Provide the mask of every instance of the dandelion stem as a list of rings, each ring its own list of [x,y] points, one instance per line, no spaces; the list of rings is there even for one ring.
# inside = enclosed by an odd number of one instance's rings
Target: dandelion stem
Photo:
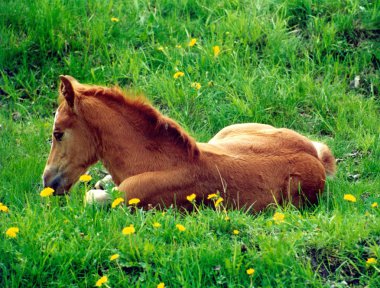
[[[83,200],[83,205],[85,209],[87,203],[86,202],[87,185],[87,182],[84,183],[85,187],[85,188]]]

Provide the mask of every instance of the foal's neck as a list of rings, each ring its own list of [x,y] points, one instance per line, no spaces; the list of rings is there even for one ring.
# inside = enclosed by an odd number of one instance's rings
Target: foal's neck
[[[97,115],[97,121],[88,121],[89,125],[93,125],[92,130],[97,131],[99,144],[98,158],[110,173],[117,185],[126,178],[145,172],[152,171],[166,170],[183,165],[189,158],[189,152],[175,141],[171,135],[152,133],[155,127],[149,127],[146,125],[152,125],[149,120],[145,119],[130,107],[124,109],[119,111],[107,108]]]

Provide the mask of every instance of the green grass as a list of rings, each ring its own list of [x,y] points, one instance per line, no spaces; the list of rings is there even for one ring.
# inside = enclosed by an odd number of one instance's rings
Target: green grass
[[[248,1],[73,1],[26,1],[0,1],[0,201],[9,207],[9,213],[0,212],[0,287],[93,287],[101,275],[108,275],[110,287],[155,287],[162,281],[169,287],[331,287],[380,287],[380,265],[365,265],[368,258],[380,259],[380,208],[371,208],[372,203],[380,201],[380,120],[379,116],[380,58],[380,1],[274,0]],[[78,184],[68,198],[41,199],[41,176],[49,150],[50,132],[56,103],[59,74],[70,74],[84,83],[113,85],[143,93],[165,114],[175,119],[199,140],[205,141],[225,125],[242,122],[260,122],[293,129],[329,145],[339,160],[337,177],[328,180],[326,190],[317,206],[301,210],[290,207],[272,207],[258,214],[228,210],[230,221],[224,221],[225,213],[201,206],[199,212],[184,213],[172,208],[167,211],[143,211],[122,207],[113,209],[83,205],[84,184]],[[12,225],[21,229],[16,238],[10,239],[4,233]],[[133,223],[137,233],[130,236],[122,235],[122,229]],[[275,211],[285,213],[284,223],[275,223],[272,218]],[[342,196],[348,193],[358,198],[356,203],[345,202]],[[98,165],[91,172],[94,178],[89,187],[100,177]],[[214,58],[212,48],[217,44],[221,49],[219,56]],[[174,80],[173,73],[183,71],[185,76]],[[198,39],[194,48],[187,45],[192,37]],[[190,86],[197,81],[203,86],[197,91]],[[108,259],[115,253],[121,254],[117,262]],[[179,232],[175,224],[183,224],[187,231]],[[256,270],[252,278],[245,273],[251,267]],[[353,80],[360,75],[360,83],[355,88]],[[158,222],[163,226],[153,229],[153,222]],[[120,22],[112,22],[111,17],[117,17]],[[236,229],[240,231],[237,236],[231,232]]]

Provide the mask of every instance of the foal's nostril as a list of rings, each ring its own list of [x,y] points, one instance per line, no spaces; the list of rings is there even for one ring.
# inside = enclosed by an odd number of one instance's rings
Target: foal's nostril
[[[58,175],[57,176],[53,178],[53,179],[49,185],[49,187],[50,187],[56,191],[58,187],[60,187],[61,182],[62,178]]]
[[[61,186],[62,178],[60,175],[57,175],[53,177],[50,175],[44,175],[43,177],[43,181],[44,187],[49,187],[55,190]]]

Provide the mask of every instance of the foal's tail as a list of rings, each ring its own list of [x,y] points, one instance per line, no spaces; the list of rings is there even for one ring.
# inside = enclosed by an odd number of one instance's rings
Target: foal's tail
[[[319,142],[314,142],[315,141],[312,142],[317,152],[319,160],[321,161],[325,169],[326,173],[328,176],[332,176],[335,174],[336,170],[336,162],[335,158],[330,150],[327,145],[324,144]]]

